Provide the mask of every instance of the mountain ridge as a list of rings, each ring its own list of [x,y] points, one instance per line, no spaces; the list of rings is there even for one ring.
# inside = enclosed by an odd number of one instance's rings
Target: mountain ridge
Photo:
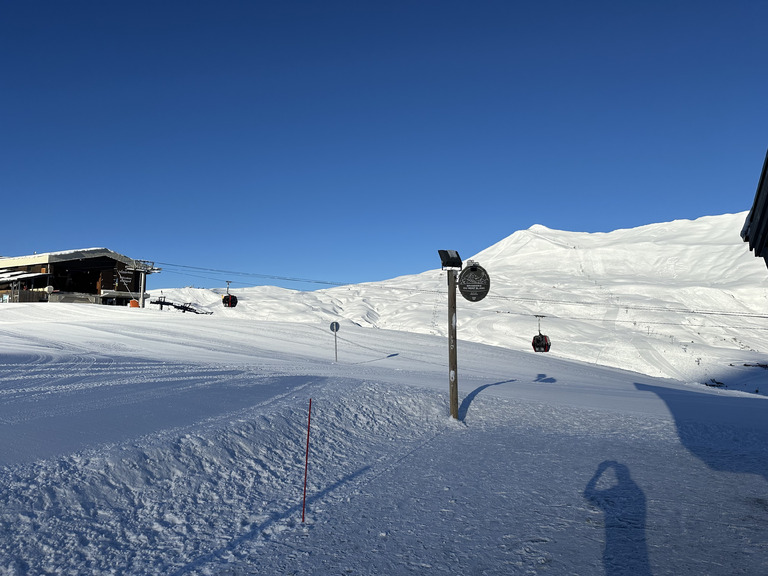
[[[745,212],[662,223],[605,233],[563,232],[539,226],[516,232],[470,258],[485,268],[491,277],[491,291],[483,301],[472,303],[459,298],[458,314],[459,339],[520,350],[530,350],[530,339],[538,329],[538,316],[542,316],[542,331],[553,339],[552,355],[582,362],[594,363],[687,381],[704,382],[724,372],[733,372],[731,363],[768,363],[768,275],[761,260],[753,257],[739,235]],[[303,292],[267,287],[231,289],[240,301],[237,308],[225,309],[220,302],[224,289],[179,289],[163,291],[168,298],[194,302],[216,314],[257,321],[283,321],[326,324],[333,321],[375,328],[445,336],[447,332],[447,273],[438,269],[382,281]]]

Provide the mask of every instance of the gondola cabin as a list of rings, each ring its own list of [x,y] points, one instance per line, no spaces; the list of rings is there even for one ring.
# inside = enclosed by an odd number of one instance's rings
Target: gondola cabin
[[[222,302],[225,307],[232,308],[236,307],[238,300],[236,296],[231,294],[227,294],[222,297]]]
[[[541,334],[541,319],[546,317],[542,315],[535,315],[538,320],[538,334],[533,337],[532,342],[532,346],[535,352],[548,352],[551,347],[551,342],[548,336]]]
[[[551,342],[548,336],[539,333],[533,337],[532,342],[532,346],[535,352],[548,352],[551,347]]]

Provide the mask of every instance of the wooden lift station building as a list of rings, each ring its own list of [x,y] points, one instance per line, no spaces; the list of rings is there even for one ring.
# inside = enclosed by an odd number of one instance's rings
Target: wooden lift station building
[[[45,253],[16,257],[0,257],[0,302],[77,302],[118,305],[129,305],[132,300],[142,307],[146,296],[146,274],[160,271],[152,263],[133,259],[104,248],[91,248],[78,250]]]

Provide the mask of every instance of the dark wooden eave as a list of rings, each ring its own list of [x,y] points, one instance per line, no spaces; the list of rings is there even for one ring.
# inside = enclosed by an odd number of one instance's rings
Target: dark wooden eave
[[[741,235],[744,241],[748,242],[750,250],[754,251],[756,257],[760,257],[764,258],[768,267],[768,153],[767,151],[758,185],[753,205],[746,219]]]

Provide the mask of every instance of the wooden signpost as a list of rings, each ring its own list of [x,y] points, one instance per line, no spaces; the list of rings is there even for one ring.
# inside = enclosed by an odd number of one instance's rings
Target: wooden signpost
[[[488,294],[490,287],[490,279],[486,271],[476,262],[468,261],[467,266],[459,275],[458,271],[462,269],[463,264],[457,251],[451,250],[438,250],[443,269],[447,270],[448,282],[448,329],[449,351],[449,400],[451,417],[458,420],[458,372],[457,349],[457,317],[456,294],[457,283],[461,294],[468,300],[474,302],[481,300]]]

